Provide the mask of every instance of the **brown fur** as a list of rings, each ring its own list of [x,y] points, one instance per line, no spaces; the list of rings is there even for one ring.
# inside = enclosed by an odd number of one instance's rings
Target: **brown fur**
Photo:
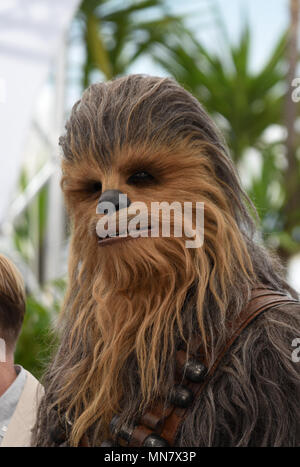
[[[213,124],[196,99],[170,79],[136,75],[131,75],[110,82],[92,85],[74,107],[61,143],[64,152],[62,185],[72,226],[68,289],[60,321],[60,346],[45,377],[45,396],[40,407],[33,443],[37,445],[54,445],[49,433],[59,418],[68,421],[69,443],[76,446],[84,433],[88,433],[92,445],[97,445],[109,435],[108,425],[114,413],[120,413],[122,421],[133,421],[158,396],[167,400],[174,382],[174,352],[183,341],[188,347],[192,335],[198,334],[203,343],[210,341],[209,359],[211,363],[226,340],[225,316],[235,319],[250,296],[251,288],[260,282],[296,297],[296,293],[284,282],[281,266],[254,240],[255,226],[247,210],[254,209],[242,190],[223,141]],[[207,445],[294,445],[299,442],[299,365],[291,362],[291,340],[300,335],[299,306],[274,309],[246,330],[183,425],[178,445],[188,446]],[[152,201],[201,201],[205,203],[205,240],[202,248],[186,249],[183,238],[141,238],[100,248],[95,231],[97,219],[96,208],[101,193],[94,191],[94,183],[102,181],[102,192],[115,188],[127,194],[131,201],[142,201],[149,206]],[[139,169],[149,171],[155,178],[155,184],[141,187],[128,184],[128,177]]]

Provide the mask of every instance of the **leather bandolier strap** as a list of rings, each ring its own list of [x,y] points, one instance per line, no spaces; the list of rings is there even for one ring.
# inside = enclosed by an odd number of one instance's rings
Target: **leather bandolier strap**
[[[228,338],[224,346],[215,359],[213,364],[209,368],[206,352],[197,343],[195,355],[188,358],[185,349],[178,350],[176,354],[176,383],[171,398],[171,404],[167,407],[160,401],[156,401],[151,407],[139,420],[136,426],[124,426],[118,427],[118,416],[114,417],[110,426],[114,440],[107,440],[102,443],[103,447],[120,445],[134,447],[156,447],[175,446],[183,422],[193,404],[199,397],[213,376],[220,363],[245,328],[258,316],[269,309],[277,306],[294,303],[299,304],[298,300],[292,298],[283,293],[262,286],[253,290],[251,298],[240,314],[236,321],[227,323]]]

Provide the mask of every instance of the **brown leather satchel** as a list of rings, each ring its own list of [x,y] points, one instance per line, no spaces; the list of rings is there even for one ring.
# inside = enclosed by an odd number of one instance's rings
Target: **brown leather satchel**
[[[238,320],[233,323],[227,323],[229,336],[225,345],[216,358],[212,366],[207,372],[208,363],[204,349],[199,348],[197,352],[197,359],[193,358],[188,359],[185,350],[178,350],[176,356],[176,367],[177,383],[174,388],[171,405],[166,407],[158,400],[139,420],[138,425],[131,427],[123,426],[117,429],[118,423],[118,416],[114,417],[111,424],[111,430],[115,441],[109,440],[103,442],[101,446],[106,447],[120,445],[134,447],[157,447],[176,446],[176,442],[182,423],[195,400],[199,398],[214,374],[221,361],[245,328],[258,316],[269,309],[277,306],[299,302],[283,293],[262,286],[253,290],[251,299],[241,312]],[[88,441],[85,435],[80,446],[88,446]]]

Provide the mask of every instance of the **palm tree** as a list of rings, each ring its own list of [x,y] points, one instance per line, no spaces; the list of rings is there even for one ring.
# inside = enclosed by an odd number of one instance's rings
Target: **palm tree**
[[[271,123],[281,123],[284,90],[278,88],[278,83],[284,82],[285,74],[282,66],[285,52],[286,36],[281,37],[264,67],[257,72],[251,72],[249,65],[249,52],[251,41],[249,28],[245,26],[238,44],[233,46],[222,37],[222,41],[226,48],[222,55],[215,54],[209,50],[196,39],[193,33],[187,31],[178,39],[174,36],[169,35],[167,42],[156,49],[155,60],[193,94],[198,98],[212,116],[219,120],[226,134],[234,158],[237,162],[243,155],[244,150],[249,147],[261,146],[261,136]]]
[[[124,74],[135,61],[139,57],[150,52],[154,44],[164,43],[168,35],[176,25],[181,24],[181,18],[168,12],[165,0],[126,0],[119,2],[108,0],[83,0],[78,15],[78,19],[82,27],[83,39],[86,56],[84,67],[83,87],[87,87],[91,80],[91,74],[95,69],[101,71],[105,80]]]

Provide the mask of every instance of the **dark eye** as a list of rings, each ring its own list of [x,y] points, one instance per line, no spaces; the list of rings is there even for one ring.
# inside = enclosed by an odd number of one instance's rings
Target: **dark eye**
[[[132,185],[141,186],[149,185],[155,182],[155,180],[153,176],[149,173],[145,171],[138,171],[131,175],[128,180],[127,183]]]
[[[102,183],[98,181],[93,181],[92,183],[91,181],[88,187],[88,188],[91,193],[97,193],[102,191]]]

